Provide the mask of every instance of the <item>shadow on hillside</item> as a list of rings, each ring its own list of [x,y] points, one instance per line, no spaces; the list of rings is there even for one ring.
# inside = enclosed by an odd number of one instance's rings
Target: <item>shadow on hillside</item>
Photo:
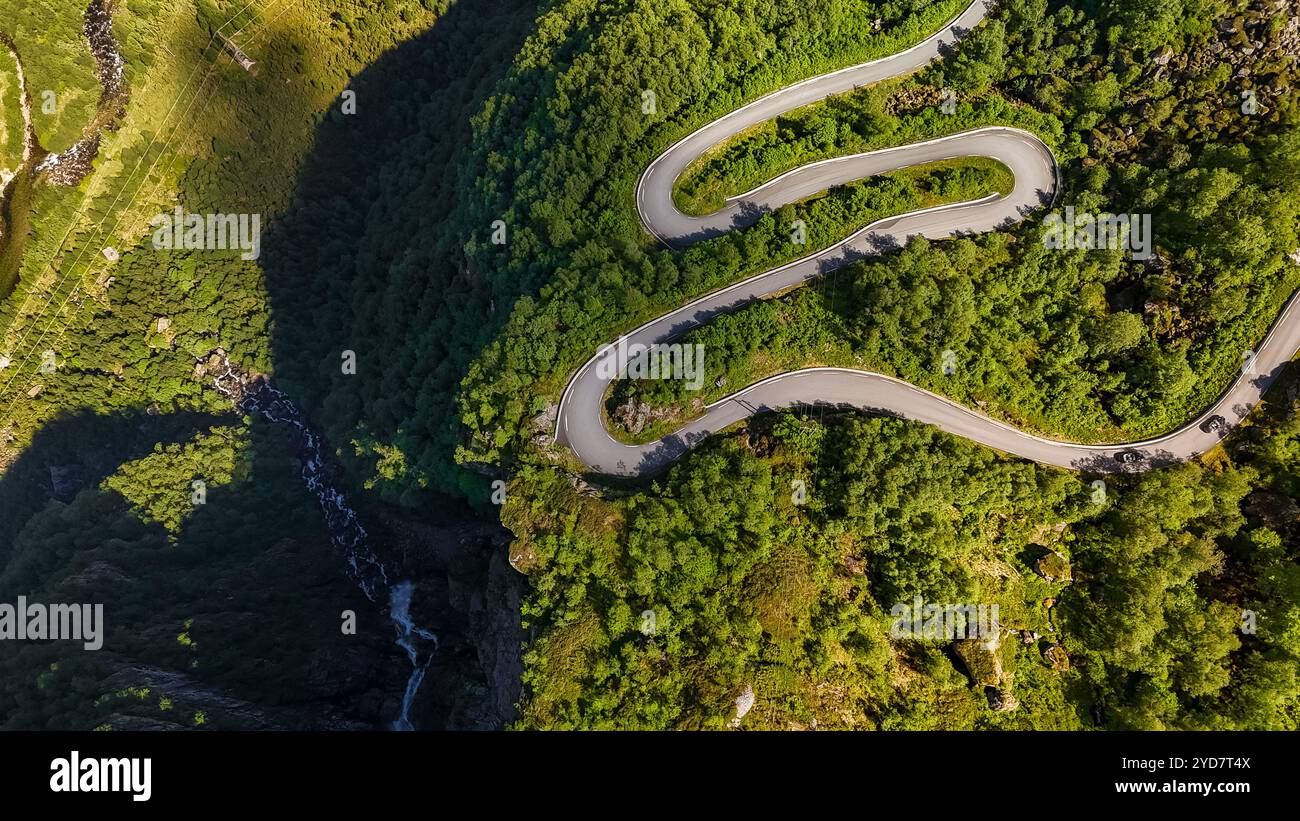
[[[52,500],[68,503],[81,490],[95,487],[121,464],[148,455],[156,444],[180,443],[191,438],[195,431],[224,422],[228,424],[235,418],[199,413],[182,413],[157,416],[139,412],[108,416],[87,412],[60,415],[45,424],[19,456],[0,476],[0,567],[8,555],[14,536],[29,519]]]
[[[312,152],[302,165],[292,206],[270,226],[261,257],[274,321],[272,347],[276,379],[330,439],[343,445],[359,437],[396,446],[424,470],[433,464],[439,486],[448,490],[464,479],[453,461],[460,430],[455,395],[469,365],[509,316],[510,304],[494,304],[489,278],[465,263],[462,194],[474,184],[468,161],[471,119],[507,71],[534,17],[532,0],[458,0],[426,33],[386,53],[347,83],[355,95],[355,113],[346,113],[338,102],[318,127]],[[369,464],[344,462],[355,478],[372,469]],[[347,351],[355,355],[355,373],[344,373],[343,360]],[[426,507],[431,501],[427,493],[401,501]]]
[[[275,381],[336,448],[357,508],[377,547],[399,562],[402,574],[416,581],[415,619],[440,635],[440,649],[415,709],[417,726],[498,727],[511,719],[519,687],[519,598],[523,581],[505,563],[504,532],[494,516],[477,520],[462,501],[430,491],[485,486],[483,478],[461,470],[453,461],[461,432],[455,394],[471,362],[499,331],[512,309],[491,287],[491,278],[466,264],[465,192],[472,191],[471,121],[508,70],[535,18],[535,0],[456,0],[427,32],[389,51],[352,78],[346,87],[355,93],[355,111],[348,114],[338,102],[318,125],[312,150],[301,166],[291,207],[269,226],[261,257],[273,320],[271,346]],[[433,488],[390,493],[384,483],[366,493],[355,492],[376,471],[374,453],[358,453],[353,441],[373,442],[410,470],[433,474]],[[345,374],[344,359],[355,357],[355,370]]]
[[[302,485],[286,431],[256,424],[234,481],[209,485],[204,503],[185,513],[182,526],[171,535],[137,504],[101,483],[126,463],[151,455],[156,446],[186,443],[215,426],[242,425],[237,415],[79,412],[46,423],[0,479],[0,601],[95,603],[103,606],[102,650],[90,652],[77,642],[0,641],[0,727],[88,730],[105,724],[117,729],[187,729],[201,713],[206,728],[249,729],[373,729],[394,716],[407,669],[383,608],[367,601],[347,574],[342,557],[333,551],[318,507]],[[133,493],[189,499],[188,476],[136,476]],[[357,613],[356,635],[344,635],[339,626],[341,611]],[[39,676],[51,677],[47,697],[33,697],[30,685]],[[152,697],[121,698],[111,694],[148,687]]]

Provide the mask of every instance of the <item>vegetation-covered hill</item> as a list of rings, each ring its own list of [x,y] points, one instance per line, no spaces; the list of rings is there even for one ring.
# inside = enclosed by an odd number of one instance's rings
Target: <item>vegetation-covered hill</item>
[[[209,353],[221,346],[239,367],[274,376],[272,329],[290,324],[274,316],[266,260],[242,260],[238,251],[156,250],[149,218],[179,206],[191,212],[256,213],[275,226],[300,195],[299,166],[320,139],[323,121],[340,112],[344,88],[387,55],[389,79],[424,72],[424,79],[403,92],[415,98],[450,79],[425,64],[431,54],[459,54],[467,17],[442,37],[445,4],[370,2],[131,2],[110,3],[130,104],[101,140],[92,171],[74,186],[32,175],[16,287],[0,308],[0,599],[101,601],[110,632],[102,654],[63,644],[0,642],[0,727],[386,727],[397,715],[410,664],[393,640],[386,600],[371,604],[358,590],[326,531],[320,508],[302,483],[294,441],[280,428],[240,415],[212,386]],[[447,601],[447,574],[462,538],[458,584],[485,586],[488,570],[477,537],[391,519],[361,493],[350,495],[375,537],[398,553],[412,544],[432,592],[420,603],[447,643],[447,658],[434,665],[418,716],[430,725],[499,726],[466,623],[469,616]],[[77,25],[32,29],[39,7],[0,7],[0,22],[33,72],[49,70],[71,85],[81,76],[55,64],[71,54],[89,59],[81,2],[58,2],[58,13]],[[256,73],[245,72],[218,48],[217,31],[230,36],[257,62]],[[403,82],[361,93],[359,111],[381,112]],[[36,84],[34,114],[44,152],[65,149],[41,114]],[[68,106],[58,113],[86,128],[91,114]],[[357,636],[341,633],[342,612],[357,613]],[[205,505],[191,501],[196,478],[209,487]],[[452,128],[456,118],[425,120],[429,130]],[[484,17],[472,36],[500,35]],[[441,518],[454,525],[465,513],[452,505]],[[53,370],[41,369],[46,349],[55,352]]]
[[[1,649],[0,720],[8,726],[92,726],[202,718],[212,726],[373,722],[393,714],[392,682],[356,678],[339,694],[318,686],[321,673],[385,667],[386,637],[372,632],[361,656],[337,655],[337,614],[358,595],[328,564],[329,548],[274,429],[234,414],[197,365],[219,345],[242,367],[274,377],[328,438],[358,508],[405,554],[441,553],[420,529],[467,500],[514,531],[509,560],[528,580],[519,616],[527,628],[520,727],[712,728],[733,725],[737,698],[755,700],[739,727],[932,728],[1296,727],[1300,438],[1294,389],[1282,384],[1249,427],[1199,463],[1106,482],[1017,461],[904,421],[818,412],[756,419],[703,446],[653,482],[602,487],[550,440],[554,409],[568,377],[602,343],[681,302],[809,251],[789,242],[789,222],[804,218],[817,248],[888,212],[995,191],[1007,181],[995,163],[952,163],[854,184],[764,217],[753,227],[676,252],[657,246],[637,223],[632,190],[646,163],[690,130],[776,87],[912,45],[963,9],[966,0],[490,0],[191,2],[123,0],[112,7],[130,103],[102,138],[93,172],[73,186],[36,177],[19,204],[24,219],[15,289],[0,304],[0,597],[105,589],[120,617],[119,656],[67,655],[44,644]],[[803,162],[998,122],[1036,131],[1062,160],[1064,207],[1153,214],[1157,254],[1147,262],[1108,252],[1047,253],[1037,218],[983,237],[924,243],[835,272],[815,285],[721,318],[691,335],[709,349],[707,399],[782,369],[838,363],[888,372],[1031,429],[1085,440],[1140,436],[1176,427],[1223,389],[1299,282],[1300,138],[1295,88],[1300,42],[1295,3],[1272,0],[1007,0],[950,56],[920,74],[808,107],[741,135],[687,171],[676,196],[698,210]],[[45,151],[64,150],[93,118],[97,78],[81,50],[80,3],[52,0],[50,48],[32,35],[31,11],[5,16],[22,60],[69,103],[36,128]],[[267,233],[260,258],[152,249],[147,219],[178,204],[195,211],[262,213]],[[1001,641],[995,648],[891,637],[891,608],[916,598],[998,603]],[[429,722],[456,722],[515,673],[508,657],[471,638],[441,671]],[[692,412],[697,399],[666,383],[617,385],[609,407],[652,408],[658,421],[624,436],[658,434]],[[474,553],[427,581],[449,603],[500,588]],[[11,145],[13,71],[0,51],[1,146]],[[183,502],[195,473],[219,477],[210,506],[195,512]],[[212,38],[224,21],[258,70],[243,72]],[[488,505],[493,478],[508,480],[503,508]],[[937,368],[939,351],[955,351],[956,372]]]
[[[540,636],[527,655],[525,726],[723,726],[748,687],[756,694],[754,726],[1270,726],[1294,726],[1296,655],[1289,639],[1293,593],[1237,586],[1270,561],[1294,568],[1295,506],[1268,490],[1276,478],[1240,453],[1112,484],[1105,504],[1091,505],[1092,485],[1052,470],[1005,463],[974,448],[895,422],[777,425],[759,420],[691,457],[650,487],[605,491],[606,502],[573,491],[547,435],[551,409],[572,370],[605,340],[694,295],[780,260],[780,217],[678,254],[651,248],[635,230],[630,191],[645,162],[697,124],[770,87],[771,67],[735,66],[741,77],[712,92],[706,84],[762,48],[738,50],[719,31],[781,30],[779,2],[721,26],[703,21],[733,12],[724,2],[679,10],[631,3],[617,23],[589,19],[582,4],[556,4],[482,127],[479,228],[501,213],[516,234],[507,247],[471,246],[470,267],[530,282],[541,260],[559,258],[537,295],[520,300],[503,330],[469,370],[460,401],[469,435],[459,459],[518,468],[505,518],[519,537],[513,555],[535,590],[524,611]],[[1065,203],[1090,211],[1154,213],[1157,254],[1145,264],[1115,253],[1045,254],[1035,220],[1006,233],[948,243],[916,243],[899,255],[849,268],[778,303],[755,304],[693,333],[712,352],[706,401],[769,373],[810,364],[852,364],[893,373],[1034,429],[1086,439],[1141,436],[1177,426],[1224,388],[1296,286],[1298,140],[1294,91],[1297,44],[1293,10],[1282,4],[1173,3],[1135,13],[1131,3],[1053,4],[1009,1],[945,62],[911,79],[818,105],[741,136],[686,177],[683,191],[735,193],[800,162],[1000,121],[1037,130],[1064,163]],[[1000,601],[1018,640],[997,693],[987,701],[951,648],[886,639],[889,607],[919,595],[930,601]],[[700,401],[670,384],[628,383],[610,401],[676,402],[659,433]],[[685,50],[698,20],[702,74],[678,68],[671,46],[642,59],[640,33],[660,25]],[[1049,547],[1076,566],[1073,584],[1047,585],[1033,573]],[[1243,609],[1268,613],[1275,632],[1237,635]],[[790,509],[789,485],[801,477],[815,490],[807,510]],[[640,114],[638,88],[664,89],[656,117]],[[940,351],[953,348],[962,367],[947,377],[937,365]],[[640,628],[644,610],[671,626],[649,639]],[[848,7],[830,4],[807,19],[834,22]],[[815,443],[794,458],[780,432]],[[956,112],[940,111],[943,88],[956,92]],[[778,472],[790,460],[806,473]],[[1293,546],[1254,551],[1255,542]]]

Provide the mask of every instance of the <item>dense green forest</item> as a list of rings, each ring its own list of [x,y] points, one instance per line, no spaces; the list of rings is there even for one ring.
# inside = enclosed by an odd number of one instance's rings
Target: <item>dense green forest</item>
[[[938,299],[941,286],[899,276],[893,260],[838,273],[871,301],[844,303],[855,325],[843,357],[967,401],[979,400],[987,411],[1035,429],[1082,439],[1135,438],[1171,429],[1221,391],[1298,283],[1300,271],[1287,256],[1297,249],[1295,170],[1300,165],[1294,93],[1284,74],[1296,33],[1281,11],[1239,18],[1214,5],[1195,9],[1174,29],[1121,36],[1122,24],[1067,6],[1051,10],[1045,2],[1002,3],[998,14],[959,46],[958,56],[896,87],[862,92],[777,121],[782,147],[770,158],[762,129],[708,160],[710,167],[739,172],[730,194],[754,184],[746,161],[771,162],[773,175],[795,163],[993,122],[1001,109],[1032,106],[1043,113],[1010,118],[1058,146],[1065,173],[1066,203],[1087,211],[1151,212],[1160,230],[1154,264],[1133,263],[1119,254],[1045,254],[1036,223],[978,240],[984,247],[1011,247],[1006,263],[982,276],[969,269],[958,274],[975,292],[955,305]],[[475,438],[461,453],[462,460],[510,460],[534,432],[531,421],[553,403],[571,370],[602,343],[664,307],[661,282],[672,283],[670,305],[735,277],[714,273],[703,244],[677,256],[603,238],[621,236],[609,212],[628,212],[575,191],[569,226],[590,226],[592,240],[573,229],[572,254],[534,300],[520,301],[507,329],[470,370],[460,404]],[[1243,114],[1237,89],[1223,90],[1225,67],[1238,65],[1257,94],[1258,114]],[[1244,26],[1271,43],[1231,62],[1211,56],[1240,46]],[[936,358],[950,348],[964,364],[956,380],[937,384]],[[938,247],[916,267],[939,279],[952,261]],[[940,88],[955,89],[959,106],[950,120],[935,110]],[[793,323],[767,329],[769,334],[815,333],[815,327]],[[767,260],[742,256],[738,273],[762,271]],[[795,363],[738,364],[756,375]],[[967,253],[965,265],[986,266],[986,255]],[[942,345],[933,326],[955,323]],[[715,240],[717,245],[746,243],[746,236]],[[584,270],[593,254],[605,273]],[[629,186],[642,166],[638,160],[626,172]],[[614,272],[639,271],[634,282]],[[850,287],[827,285],[838,296]]]
[[[520,136],[514,111],[493,109],[493,140],[479,184],[498,206],[481,208],[478,224],[516,208],[528,214],[505,249],[479,245],[468,264],[499,272],[524,242],[527,262],[508,269],[519,280],[556,248],[566,253],[535,297],[521,299],[498,338],[473,365],[462,388],[463,461],[518,466],[505,519],[519,538],[511,555],[534,587],[524,613],[540,635],[527,652],[523,726],[724,727],[746,686],[758,694],[752,726],[999,727],[1294,727],[1297,691],[1289,584],[1240,584],[1264,568],[1294,572],[1295,503],[1270,492],[1279,464],[1238,453],[1120,483],[1098,507],[1084,479],[1015,463],[902,422],[841,420],[830,426],[759,421],[689,457],[651,488],[581,494],[553,467],[546,420],[570,372],[602,342],[689,297],[773,264],[757,242],[775,235],[775,221],[677,253],[655,250],[628,229],[631,186],[647,160],[710,115],[726,90],[666,111],[663,135],[610,86],[635,97],[636,24],[661,12],[637,6],[620,41],[609,26],[550,45],[556,102],[537,102],[534,132]],[[608,406],[635,397],[670,412],[639,435],[651,438],[705,402],[769,373],[810,364],[851,364],[892,373],[1033,429],[1084,439],[1133,438],[1179,425],[1226,385],[1300,280],[1295,264],[1298,148],[1293,80],[1297,31],[1285,9],[1173,3],[1135,15],[1130,4],[1007,3],[945,62],[908,80],[816,105],[744,135],[685,176],[678,201],[702,210],[798,163],[999,121],[1032,129],[1056,148],[1065,170],[1065,202],[1089,211],[1152,212],[1161,229],[1150,265],[1112,253],[1046,254],[1033,221],[1007,232],[948,243],[916,242],[897,256],[848,268],[778,302],[753,304],[692,334],[714,352],[703,396],[685,396],[673,382],[620,384]],[[999,600],[1007,627],[1038,638],[1017,645],[998,685],[1020,702],[985,698],[971,665],[938,648],[885,640],[889,606],[918,594],[930,600]],[[1069,558],[1075,582],[1051,587],[1033,571],[1048,548]],[[1270,613],[1274,632],[1240,636],[1241,609]],[[784,501],[797,477],[813,488],[813,503],[798,512]],[[600,82],[568,78],[610,64],[618,52],[620,75]],[[673,63],[658,59],[652,85],[674,88]],[[948,118],[935,111],[943,88],[956,90],[958,110]],[[936,353],[952,347],[962,367],[945,379]],[[1287,452],[1291,428],[1281,425],[1267,447]],[[649,640],[639,626],[649,608],[662,628]],[[732,56],[723,42],[708,41],[713,65]]]
[[[677,251],[661,248],[638,224],[632,193],[643,168],[677,139],[748,100],[815,74],[893,53],[923,39],[967,5],[966,0],[376,0],[264,2],[120,0],[112,11],[131,101],[101,142],[92,174],[71,187],[34,178],[15,289],[0,304],[0,595],[100,596],[116,615],[111,654],[81,654],[53,644],[0,645],[0,727],[375,726],[393,717],[402,669],[381,615],[344,576],[282,430],[236,413],[211,386],[212,351],[277,382],[331,442],[346,488],[380,540],[405,555],[441,551],[427,528],[466,502],[512,531],[509,560],[528,587],[506,620],[526,628],[518,728],[1295,728],[1300,720],[1300,409],[1294,377],[1276,386],[1247,426],[1197,463],[1104,481],[1012,459],[912,422],[825,410],[758,417],[705,444],[654,481],[618,484],[585,475],[551,437],[555,406],[570,375],[602,342],[694,297],[830,244],[883,215],[1006,189],[1006,169],[994,162],[947,162],[847,185],[764,216],[751,227]],[[687,337],[710,350],[704,392],[687,395],[676,382],[621,382],[607,399],[611,428],[629,440],[662,435],[710,401],[775,372],[824,363],[883,371],[1034,431],[1095,442],[1159,434],[1187,421],[1224,388],[1300,281],[1300,122],[1297,93],[1300,26],[1294,5],[1256,0],[1005,0],[949,56],[918,74],[811,105],[740,135],[687,171],[674,194],[682,208],[701,212],[798,164],[998,123],[1036,132],[1061,160],[1064,207],[1153,214],[1157,254],[1145,263],[1115,252],[1047,252],[1039,218],[982,236],[910,245],[718,319]],[[97,80],[81,34],[82,4],[52,0],[48,34],[31,34],[42,7],[0,6],[33,85],[65,101],[36,125],[43,151],[65,150],[96,117]],[[192,211],[260,213],[267,228],[260,257],[152,249],[147,219],[180,204]],[[891,607],[914,600],[997,602],[1002,617],[997,647],[891,638]],[[436,672],[430,722],[474,714],[487,686],[458,659]],[[461,558],[443,596],[470,600],[489,585],[485,561]],[[1,149],[11,151],[13,71],[0,50]],[[247,73],[219,49],[220,29],[258,62]],[[359,645],[339,643],[339,612],[362,613]],[[508,481],[503,507],[490,504],[490,480]],[[788,241],[794,219],[808,223],[807,246]],[[936,355],[949,348],[960,367],[945,375]],[[749,692],[755,708],[736,722],[736,700]],[[207,485],[206,505],[189,500],[194,479]]]
[[[581,494],[553,470],[529,469],[517,480],[504,516],[521,538],[512,549],[534,585],[525,617],[546,628],[529,650],[523,727],[720,728],[733,716],[735,698],[749,686],[758,699],[744,726],[754,728],[970,729],[1177,728],[1296,728],[1299,650],[1296,502],[1292,493],[1300,461],[1300,417],[1292,383],[1290,401],[1271,405],[1213,466],[1192,464],[1113,482],[1101,501],[1083,478],[1005,458],[914,423],[849,416],[767,418],[694,452],[647,492],[600,499]],[[934,641],[889,641],[890,607],[919,595],[930,601],[998,602],[1007,651],[994,687],[1020,702],[1015,711],[991,711],[984,687],[974,687],[967,666]],[[1067,558],[1071,580],[1048,581],[1034,570],[1052,550]],[[1258,633],[1239,634],[1244,609],[1258,615]],[[796,505],[790,488],[797,479],[808,487],[805,503]],[[656,614],[653,635],[642,631],[647,609]]]

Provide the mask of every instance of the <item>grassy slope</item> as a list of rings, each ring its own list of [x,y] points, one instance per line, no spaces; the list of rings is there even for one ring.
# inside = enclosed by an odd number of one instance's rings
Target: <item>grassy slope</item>
[[[0,174],[13,171],[21,161],[23,145],[23,120],[19,100],[19,85],[16,70],[17,68],[12,56],[6,49],[0,49]]]
[[[89,402],[111,407],[141,406],[159,398],[220,405],[219,397],[201,398],[199,384],[172,380],[160,385],[158,355],[136,342],[129,358],[105,358],[95,342],[96,327],[111,326],[126,302],[139,312],[171,317],[181,330],[175,366],[188,371],[195,356],[223,343],[235,358],[261,370],[270,370],[265,297],[258,267],[229,254],[157,253],[148,245],[150,217],[183,202],[187,210],[262,214],[263,229],[290,200],[297,165],[310,147],[314,122],[338,96],[350,73],[376,57],[385,45],[414,34],[436,18],[418,3],[380,11],[383,35],[355,36],[331,4],[295,1],[253,5],[226,29],[260,64],[252,77],[208,45],[209,31],[230,17],[228,10],[142,0],[118,11],[114,30],[125,58],[132,100],[119,129],[105,137],[94,172],[78,189],[39,187],[32,201],[33,232],[14,293],[0,308],[0,350],[15,362],[0,375],[0,427],[11,433],[10,459],[41,421],[61,409]],[[54,349],[62,368],[51,378],[35,372],[42,350]],[[110,244],[124,253],[120,262],[109,264],[99,251]],[[124,367],[141,378],[118,384],[110,372]],[[24,395],[36,384],[44,389],[34,401]],[[152,290],[171,280],[175,287]],[[88,392],[87,378],[98,386]]]
[[[0,0],[0,28],[7,32],[18,46],[26,70],[34,105],[33,120],[41,144],[50,152],[60,152],[80,139],[82,130],[94,114],[100,95],[93,59],[82,35],[85,7],[83,3],[64,0]],[[54,91],[55,111],[51,114],[45,113],[42,106],[45,91]]]

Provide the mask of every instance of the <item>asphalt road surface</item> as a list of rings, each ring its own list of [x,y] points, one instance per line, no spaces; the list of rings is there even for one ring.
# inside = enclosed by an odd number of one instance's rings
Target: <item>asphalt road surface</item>
[[[1020,430],[898,379],[873,372],[834,368],[811,368],[775,375],[709,405],[702,415],[660,440],[635,446],[614,440],[606,430],[603,402],[620,349],[669,341],[723,313],[796,286],[848,263],[900,247],[916,234],[935,240],[985,232],[1016,222],[1050,205],[1058,189],[1058,168],[1050,150],[1032,134],[1012,128],[983,128],[924,142],[804,165],[728,202],[724,208],[703,218],[680,213],[671,199],[674,181],[704,152],[744,130],[789,111],[854,88],[914,72],[936,58],[982,20],[989,9],[986,0],[976,0],[952,22],[920,44],[895,55],[807,80],[763,97],[707,125],[672,146],[647,168],[637,188],[637,207],[644,226],[668,246],[678,248],[752,224],[761,214],[841,184],[918,164],[957,158],[984,157],[1000,161],[1015,174],[1012,192],[887,218],[872,224],[834,246],[717,291],[659,317],[602,348],[570,379],[558,411],[556,437],[595,473],[633,477],[662,470],[709,435],[757,413],[813,405],[848,407],[920,421],[995,449],[1046,464],[1099,473],[1139,470],[1189,459],[1211,448],[1230,427],[1244,418],[1300,347],[1300,296],[1293,298],[1230,389],[1195,420],[1168,435],[1131,444],[1085,445],[1047,439]],[[1213,417],[1222,417],[1220,430],[1205,429]]]

